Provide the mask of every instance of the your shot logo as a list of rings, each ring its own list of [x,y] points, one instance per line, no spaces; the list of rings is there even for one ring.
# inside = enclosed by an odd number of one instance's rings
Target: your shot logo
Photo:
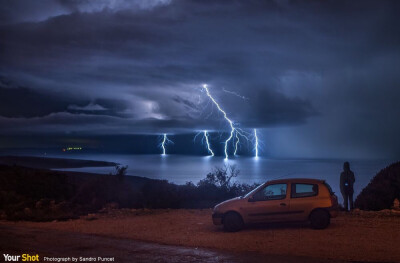
[[[39,256],[38,254],[34,255],[27,254],[17,255],[3,254],[5,263],[6,262],[19,262],[17,261],[30,262],[39,261]]]

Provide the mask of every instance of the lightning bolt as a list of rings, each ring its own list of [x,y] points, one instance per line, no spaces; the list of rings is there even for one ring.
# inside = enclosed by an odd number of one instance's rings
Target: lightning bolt
[[[195,143],[197,138],[201,133],[202,132],[199,132],[194,136],[193,143]]]
[[[194,137],[193,141],[195,144],[197,137],[201,134],[203,134],[203,136],[201,140],[202,145],[203,145],[205,141],[206,145],[208,152],[212,155],[210,156],[214,156],[214,152],[212,151],[210,142],[209,141],[209,134],[207,130],[202,131],[204,132],[198,132]]]
[[[258,130],[254,129],[254,133],[255,143],[254,147],[255,153],[255,157],[258,158],[258,140],[257,131]]]
[[[207,146],[208,151],[210,152],[213,157],[214,155],[214,153],[211,148],[210,145],[208,137],[208,133],[205,129],[204,134],[204,135]]]
[[[166,150],[165,146],[170,143],[174,144],[172,143],[174,142],[168,139],[166,134],[164,134],[163,137],[163,139],[161,143],[161,147],[163,152],[162,155],[166,155]]]
[[[236,131],[235,135],[236,137],[236,141],[235,146],[234,155],[236,155],[238,147],[239,141],[240,141],[238,136],[238,132]]]
[[[207,95],[211,100],[216,107],[217,107],[219,111],[223,113],[224,117],[227,121],[229,124],[231,128],[230,136],[228,138],[225,142],[225,160],[229,159],[228,158],[228,149],[227,151],[228,143],[232,140],[235,130],[235,128],[233,124],[233,121],[228,118],[226,113],[220,106],[216,101],[211,95],[206,84],[204,84],[203,87],[205,90]]]
[[[227,90],[224,88],[223,87],[223,91],[230,94],[234,95],[244,100],[248,100],[250,99],[246,97],[241,95],[238,93],[233,91]]]

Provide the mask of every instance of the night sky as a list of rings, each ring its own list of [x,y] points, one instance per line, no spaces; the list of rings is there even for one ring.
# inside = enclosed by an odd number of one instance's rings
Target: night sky
[[[391,158],[400,156],[400,1],[230,1],[170,0],[110,1],[60,0],[0,0],[0,148],[29,147],[61,147],[73,144],[97,146],[102,145],[128,145],[140,152],[145,152],[147,142],[156,150],[157,135],[167,133],[187,143],[181,149],[196,148],[193,137],[197,131],[210,130],[217,149],[229,131],[229,125],[210,102],[201,86],[207,82],[210,91],[237,126],[249,131],[257,127],[263,144],[262,155],[273,157],[324,158]]]

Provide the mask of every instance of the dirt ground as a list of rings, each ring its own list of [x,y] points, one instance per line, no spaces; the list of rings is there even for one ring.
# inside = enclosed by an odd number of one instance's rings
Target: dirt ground
[[[222,251],[239,253],[254,252],[269,255],[283,255],[288,256],[311,257],[318,259],[329,259],[333,260],[383,262],[400,262],[400,217],[398,213],[384,212],[363,212],[341,213],[339,217],[332,219],[330,227],[324,230],[313,230],[306,224],[283,224],[251,226],[237,233],[225,233],[221,227],[214,226],[211,221],[211,210],[112,210],[107,213],[90,215],[77,220],[58,222],[37,223],[29,222],[0,222],[1,226],[48,229],[56,230],[64,232],[76,232],[116,238],[124,238],[178,246],[195,247],[218,249]]]
[[[112,262],[125,263],[137,262],[146,263],[152,263],[157,262],[162,263],[201,262],[214,263],[246,263],[250,262],[255,263],[328,263],[347,263],[343,261],[331,260],[329,261],[306,257],[279,255],[268,255],[252,252],[234,252],[203,248],[166,245],[150,242],[139,241],[125,238],[118,238],[49,229],[18,226],[0,225],[0,249],[2,254],[19,255],[26,253],[33,255],[38,255],[41,262],[49,262],[44,258],[71,258],[71,260],[66,260],[66,262],[85,262],[81,260],[77,261],[72,261],[72,256],[78,259],[79,257],[88,258],[96,258],[98,262],[107,262],[107,258],[112,260]]]

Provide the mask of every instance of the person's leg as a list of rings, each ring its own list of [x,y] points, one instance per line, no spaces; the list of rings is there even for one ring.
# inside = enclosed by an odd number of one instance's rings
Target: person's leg
[[[350,209],[351,210],[353,210],[354,207],[353,202],[353,192],[350,192],[348,196],[349,197]]]
[[[347,210],[348,212],[348,194],[346,193],[342,193],[344,201],[343,205],[346,212]]]

